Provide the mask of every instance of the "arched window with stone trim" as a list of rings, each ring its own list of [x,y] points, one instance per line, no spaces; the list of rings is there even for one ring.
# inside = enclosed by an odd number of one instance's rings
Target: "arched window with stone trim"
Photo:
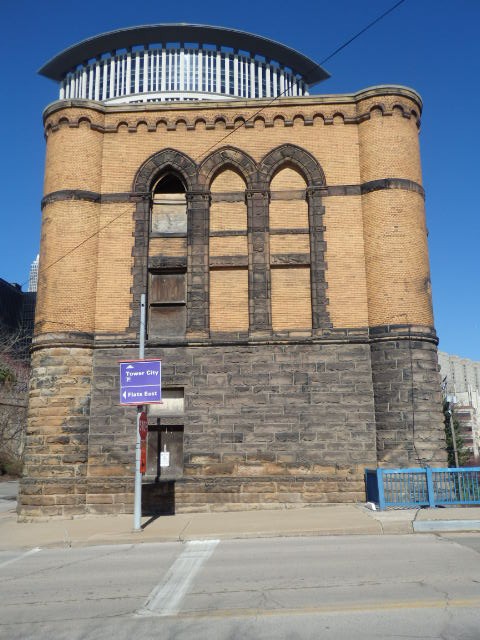
[[[186,233],[187,229],[187,208],[185,186],[179,177],[173,173],[168,173],[160,178],[156,183],[153,189],[152,196],[151,229],[152,234],[159,233]]]
[[[223,332],[241,334],[249,331],[248,262],[247,209],[245,199],[245,181],[239,173],[228,167],[217,173],[210,186],[211,200],[209,218],[209,299],[210,333]]]
[[[150,224],[148,286],[148,338],[176,338],[185,336],[186,328],[186,264],[187,248],[186,244],[187,226],[187,209],[186,190],[181,177],[174,172],[165,172],[155,183],[152,190],[152,199]]]
[[[273,332],[311,332],[312,326],[311,278],[310,269],[310,241],[308,205],[306,193],[307,185],[306,181],[297,168],[287,163],[279,168],[273,177],[270,184],[269,227],[270,233],[271,302],[272,328]]]

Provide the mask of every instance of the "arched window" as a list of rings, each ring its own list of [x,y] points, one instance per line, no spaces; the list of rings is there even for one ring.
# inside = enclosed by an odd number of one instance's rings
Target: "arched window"
[[[209,274],[210,296],[209,304],[210,316],[210,330],[214,333],[220,332],[247,333],[249,325],[247,209],[245,199],[245,183],[243,178],[230,168],[226,168],[215,177],[211,185],[209,260],[210,270]]]
[[[185,188],[180,178],[173,174],[167,174],[160,178],[154,187],[153,192],[151,223],[151,232],[154,234],[159,233],[163,234],[180,233],[186,233],[187,229],[187,213]]]
[[[306,196],[307,185],[303,176],[294,168],[287,165],[282,167],[274,176],[270,185],[271,200],[269,210],[271,283],[271,306],[273,331],[311,331],[312,324],[309,223]]]
[[[148,334],[149,338],[176,338],[185,336],[186,328],[186,253],[187,209],[185,188],[181,179],[175,173],[167,173],[158,180],[153,189],[152,198],[151,223],[149,249],[149,303]]]

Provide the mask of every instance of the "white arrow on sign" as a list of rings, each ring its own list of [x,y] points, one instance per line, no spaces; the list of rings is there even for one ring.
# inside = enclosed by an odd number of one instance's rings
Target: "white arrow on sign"
[[[123,394],[123,398],[126,399],[126,391],[124,391]]]

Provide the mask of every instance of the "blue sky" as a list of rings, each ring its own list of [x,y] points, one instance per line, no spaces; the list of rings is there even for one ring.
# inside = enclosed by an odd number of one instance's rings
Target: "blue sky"
[[[480,229],[477,186],[480,182],[480,125],[478,115],[480,100],[480,2],[476,0],[406,0],[396,10],[324,65],[333,77],[315,88],[314,93],[349,93],[377,84],[402,84],[416,89],[424,100],[421,143],[436,327],[442,350],[480,361],[480,314],[479,275]],[[37,69],[55,54],[80,40],[112,29],[159,22],[190,22],[232,27],[270,37],[296,49],[319,62],[393,4],[395,0],[338,0],[334,3],[320,0],[295,4],[280,1],[200,2],[162,3],[150,0],[135,3],[119,0],[70,2],[63,0],[2,0],[0,10],[1,23],[2,95],[1,108],[2,136],[1,168],[3,177],[0,248],[0,277],[12,282],[27,283],[29,266],[39,248],[44,153],[42,110],[57,97],[57,84],[37,75]]]

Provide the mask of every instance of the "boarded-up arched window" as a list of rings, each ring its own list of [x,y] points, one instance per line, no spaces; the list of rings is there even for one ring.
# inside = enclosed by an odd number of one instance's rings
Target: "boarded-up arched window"
[[[149,248],[149,260],[161,257],[161,267],[149,269],[148,302],[148,334],[150,338],[159,337],[163,338],[184,337],[186,330],[186,270],[183,265],[179,266],[180,258],[186,255],[185,237],[187,229],[187,212],[185,188],[179,177],[171,172],[158,179],[152,194],[151,229]]]
[[[187,229],[187,213],[185,189],[180,179],[176,176],[172,174],[168,174],[159,180],[154,188],[153,193],[151,224],[151,233],[186,233]]]

